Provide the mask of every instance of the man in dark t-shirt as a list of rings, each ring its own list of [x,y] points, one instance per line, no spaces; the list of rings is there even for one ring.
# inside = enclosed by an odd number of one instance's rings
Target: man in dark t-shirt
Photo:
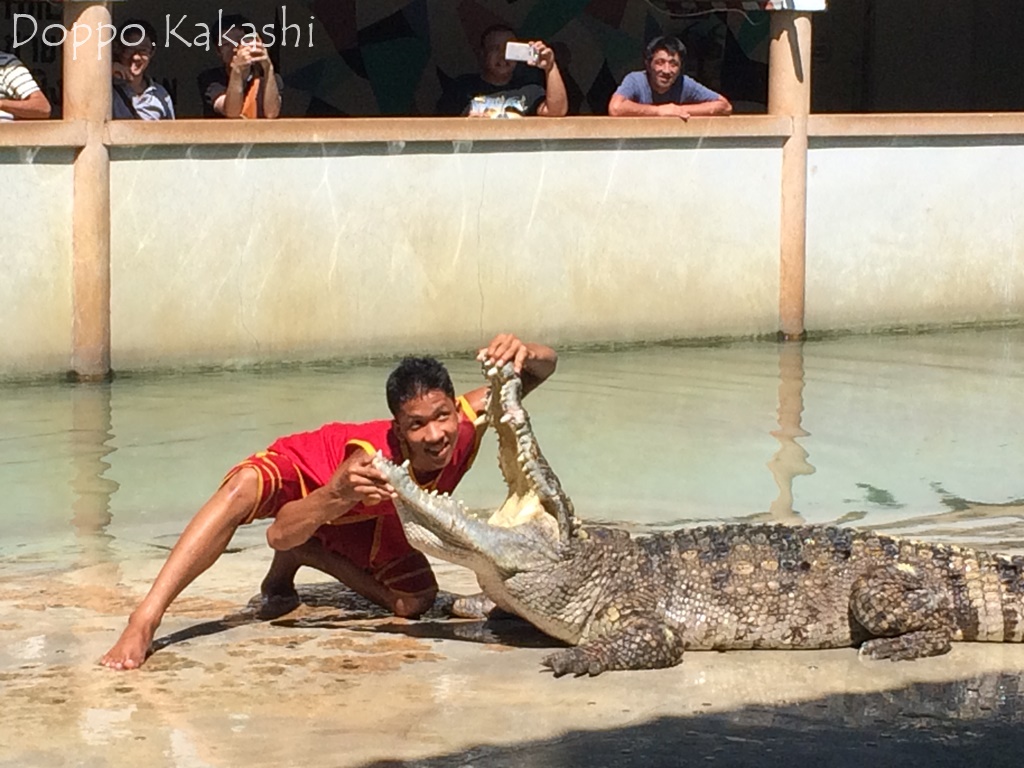
[[[564,117],[568,111],[568,96],[552,49],[540,40],[528,43],[536,53],[535,63],[519,63],[505,59],[506,44],[514,39],[514,32],[508,26],[491,26],[482,34],[478,50],[479,72],[456,77],[448,83],[437,105],[437,114],[445,116],[500,116],[514,116],[535,115],[549,117]]]

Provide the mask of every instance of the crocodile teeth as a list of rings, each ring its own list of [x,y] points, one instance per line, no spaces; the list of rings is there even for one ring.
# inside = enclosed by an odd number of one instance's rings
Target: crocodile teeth
[[[511,422],[513,418],[511,414],[507,413],[500,418],[499,423],[505,424]]]
[[[488,369],[487,374],[488,377],[492,377],[497,376],[498,372],[498,368],[492,366],[492,367]],[[493,361],[488,361],[489,363]]]
[[[473,422],[473,427],[479,427],[485,425],[487,422],[487,416],[485,412],[476,418]]]

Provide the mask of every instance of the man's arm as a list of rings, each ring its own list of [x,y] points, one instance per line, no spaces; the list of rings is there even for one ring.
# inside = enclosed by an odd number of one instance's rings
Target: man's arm
[[[733,108],[731,104],[724,96],[718,95],[717,99],[712,100],[699,103],[691,103],[683,105],[688,112],[690,116],[726,116],[732,114]]]
[[[608,110],[609,116],[618,117],[675,117],[685,120],[689,118],[689,112],[679,104],[674,103],[656,104],[648,103],[651,99],[650,88],[647,83],[647,74],[640,72],[632,72],[625,77],[609,101]]]
[[[536,66],[545,72],[545,100],[539,105],[536,115],[546,117],[564,117],[568,112],[568,95],[552,49],[541,41],[531,41],[530,45],[537,51],[538,55]]]
[[[732,114],[732,105],[724,96],[693,79],[688,76],[683,76],[682,88],[680,101],[685,107],[691,116],[723,116]]]
[[[485,347],[478,352],[477,360],[499,366],[511,361],[521,376],[524,396],[539,386],[555,371],[557,364],[557,353],[551,348],[538,343],[525,343],[512,334],[499,334]],[[484,408],[489,387],[482,387],[465,394],[466,399],[475,412],[480,413]]]
[[[686,120],[693,114],[690,110],[691,105],[681,105],[672,103],[660,104],[643,104],[632,100],[616,92],[610,99],[608,110],[609,116],[618,117],[675,117]]]
[[[226,90],[218,97],[214,101],[212,106],[215,112],[226,118],[240,118],[245,96],[244,91],[247,67],[243,69],[235,66],[234,59],[231,66]],[[236,51],[236,59],[238,55]]]
[[[391,498],[394,491],[381,472],[372,465],[372,457],[361,450],[357,450],[340,464],[326,485],[313,491],[303,498],[283,505],[266,532],[267,542],[274,550],[285,550],[294,548],[308,541],[318,528],[344,515],[361,502],[372,504]]]
[[[48,119],[51,113],[51,106],[47,98],[41,90],[36,90],[23,99],[0,99],[0,111],[8,112],[16,119]]]
[[[264,117],[268,119],[275,119],[279,117],[282,105],[282,100],[275,72],[272,63],[268,57],[264,63],[264,70],[265,84],[262,104]]]
[[[262,111],[265,118],[277,118],[280,114],[282,100],[272,64],[266,50],[261,41],[251,44],[239,44],[235,50],[229,69],[230,71],[227,90],[213,102],[214,111],[228,118],[240,118],[245,101],[245,86],[250,70],[255,67],[262,71],[263,82],[262,89]]]

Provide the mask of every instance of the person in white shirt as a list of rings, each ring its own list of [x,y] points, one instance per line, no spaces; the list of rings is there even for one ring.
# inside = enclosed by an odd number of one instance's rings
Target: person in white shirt
[[[47,119],[51,113],[51,104],[28,70],[16,56],[0,51],[0,121],[31,119]]]

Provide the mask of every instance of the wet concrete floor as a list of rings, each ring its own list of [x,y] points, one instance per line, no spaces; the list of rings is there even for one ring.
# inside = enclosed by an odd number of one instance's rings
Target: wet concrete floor
[[[1023,646],[958,644],[948,656],[902,664],[859,660],[855,651],[689,653],[682,666],[669,670],[611,673],[595,678],[552,678],[538,663],[556,643],[517,621],[407,621],[388,617],[343,588],[319,580],[314,572],[299,573],[304,606],[277,621],[250,621],[243,612],[265,563],[249,549],[228,556],[177,601],[156,638],[158,649],[141,670],[118,673],[95,665],[159,566],[159,558],[6,579],[0,590],[0,676],[4,705],[0,710],[1,766],[349,766],[515,766],[782,765],[797,761],[825,766],[1018,765],[1024,747]],[[439,564],[442,587],[471,592],[472,578],[452,565]]]

